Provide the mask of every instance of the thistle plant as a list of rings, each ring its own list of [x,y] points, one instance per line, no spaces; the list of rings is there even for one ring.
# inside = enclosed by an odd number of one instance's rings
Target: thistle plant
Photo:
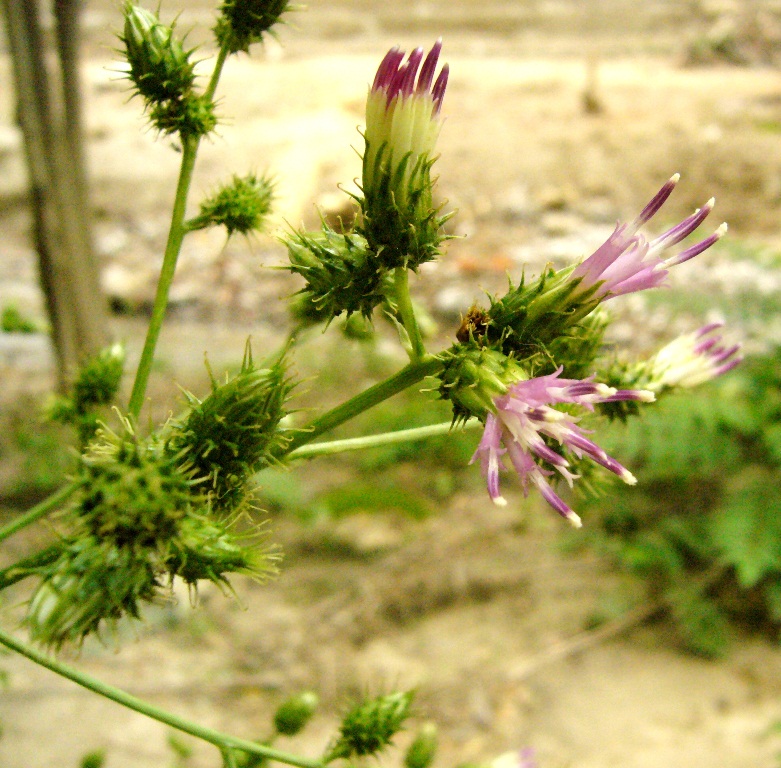
[[[337,232],[324,223],[314,231],[288,231],[279,236],[288,250],[289,269],[302,283],[290,306],[300,327],[355,314],[371,324],[383,317],[391,321],[409,361],[399,371],[307,421],[295,412],[296,380],[292,372],[300,336],[294,332],[279,350],[263,350],[263,362],[256,365],[248,343],[239,372],[223,379],[212,375],[209,394],[185,393],[181,412],[158,425],[139,419],[183,240],[191,231],[222,225],[229,236],[265,230],[274,199],[271,176],[236,173],[200,204],[199,213],[188,221],[185,214],[200,141],[220,122],[215,91],[227,59],[262,43],[291,8],[285,0],[224,0],[214,30],[218,53],[206,84],[196,78],[194,56],[173,24],[165,24],[156,13],[127,1],[122,38],[127,76],[156,132],[179,139],[181,166],[153,312],[127,404],[119,396],[124,354],[116,344],[85,365],[69,394],[51,406],[51,417],[76,425],[79,441],[70,478],[57,493],[0,530],[0,541],[48,515],[59,536],[55,543],[0,572],[0,586],[28,579],[33,583],[24,624],[33,643],[55,650],[111,633],[120,621],[143,618],[144,605],[165,599],[177,578],[196,593],[200,582],[213,582],[228,592],[235,575],[262,580],[277,569],[277,553],[258,524],[253,494],[257,471],[336,453],[479,426],[484,430],[471,460],[480,464],[492,502],[508,504],[500,489],[500,472],[507,467],[518,476],[524,495],[535,488],[555,511],[578,527],[582,522],[566,498],[567,490],[594,465],[632,485],[636,478],[590,436],[594,416],[629,418],[672,390],[691,387],[726,373],[740,362],[738,345],[723,343],[714,323],[674,341],[646,360],[619,360],[607,353],[602,338],[610,319],[603,305],[623,295],[663,286],[669,270],[703,253],[725,234],[726,224],[692,245],[680,245],[712,213],[713,200],[655,239],[643,233],[680,181],[674,174],[632,222],[619,224],[605,242],[579,263],[510,284],[504,296],[488,296],[486,306],[464,307],[463,322],[445,349],[428,350],[410,288],[410,274],[441,256],[448,237],[442,227],[451,215],[438,200],[433,170],[449,76],[440,39],[428,51],[391,49],[381,61],[367,96],[361,178],[354,229]],[[377,755],[389,746],[410,715],[412,693],[391,692],[350,706],[321,758],[308,758],[275,749],[271,741],[304,729],[318,702],[313,693],[290,699],[276,712],[271,737],[250,742],[191,722],[100,682],[0,629],[0,643],[110,699],[217,746],[225,767],[259,765],[268,759],[306,768]],[[404,390],[421,387],[424,379],[452,406],[452,421],[414,429],[337,441],[318,438]],[[409,768],[428,768],[436,751],[436,731],[422,727],[404,759]]]

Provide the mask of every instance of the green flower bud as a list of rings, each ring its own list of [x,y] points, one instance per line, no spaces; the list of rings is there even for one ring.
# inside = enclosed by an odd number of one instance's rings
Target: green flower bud
[[[239,573],[260,581],[277,572],[276,563],[278,556],[274,550],[258,548],[259,530],[243,535],[237,535],[231,529],[234,525],[215,519],[206,514],[191,513],[182,522],[166,550],[164,566],[170,577],[177,576],[192,587],[202,580],[207,580],[219,586],[228,585],[227,573]]]
[[[125,46],[127,59],[130,69],[128,75],[138,92],[149,105],[162,102],[179,100],[192,89],[195,77],[193,64],[190,60],[191,51],[185,51],[181,43],[174,35],[173,28],[161,23],[155,14],[129,2],[124,5],[125,22],[123,35],[121,39]]]
[[[217,511],[229,511],[239,506],[248,492],[247,484],[252,476],[270,461],[274,450],[284,441],[278,425],[286,413],[285,406],[291,387],[286,377],[284,365],[281,361],[270,368],[258,369],[254,367],[251,352],[248,345],[240,373],[220,384],[213,378],[211,394],[202,401],[188,392],[189,411],[169,426],[166,449],[187,475],[197,478]]]
[[[453,402],[455,421],[463,421],[474,415],[483,421],[487,413],[495,411],[494,399],[505,394],[513,383],[528,379],[528,375],[513,358],[492,349],[478,347],[473,343],[456,345],[448,351],[444,369],[439,376],[441,382],[439,392],[442,398]]]
[[[225,226],[229,236],[236,232],[247,234],[261,229],[266,217],[270,213],[273,196],[273,183],[270,179],[252,174],[245,177],[234,176],[231,182],[225,185],[201,204],[199,215],[188,223],[191,230],[201,229],[211,226]]]
[[[429,768],[434,759],[438,744],[438,735],[436,726],[432,723],[425,723],[419,730],[415,738],[406,753],[404,763],[406,768]]]
[[[123,345],[117,343],[102,350],[83,365],[74,381],[72,395],[74,405],[77,412],[83,413],[92,407],[111,404],[118,391],[122,376],[125,359],[125,351]]]
[[[59,558],[53,563],[41,569],[42,581],[29,603],[25,622],[34,641],[56,649],[69,642],[80,643],[88,635],[99,631],[104,624],[111,628],[125,614],[138,619],[141,602],[154,600],[159,592],[159,585],[153,564],[146,551],[116,546],[86,535],[66,543]]]
[[[293,736],[297,734],[304,728],[311,718],[319,705],[319,700],[316,694],[310,691],[305,691],[286,700],[277,710],[274,716],[274,728],[280,735]]]
[[[323,762],[327,763],[336,759],[376,755],[391,743],[393,736],[399,731],[410,714],[410,709],[414,692],[396,692],[355,704],[343,717],[339,735],[326,753]]]
[[[279,22],[282,14],[290,9],[289,0],[225,0],[219,8],[220,16],[214,31],[220,47],[227,47],[228,53],[247,52],[251,43],[262,42],[264,34],[270,31],[273,26]]]
[[[304,314],[324,317],[330,320],[344,312],[349,315],[357,311],[369,319],[376,306],[384,301],[389,278],[368,248],[365,238],[356,234],[339,234],[324,225],[322,231],[311,233],[293,233],[286,240],[290,262],[290,270],[304,277],[307,284],[301,293],[312,303],[314,309]]]

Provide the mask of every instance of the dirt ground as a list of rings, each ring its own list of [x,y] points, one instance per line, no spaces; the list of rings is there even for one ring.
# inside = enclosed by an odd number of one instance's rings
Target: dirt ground
[[[498,290],[512,273],[579,258],[601,243],[618,217],[631,217],[674,171],[683,179],[662,217],[667,223],[716,195],[712,227],[727,219],[731,240],[675,272],[674,291],[707,294],[714,315],[740,324],[733,332],[752,350],[781,339],[781,319],[752,320],[745,296],[778,296],[781,281],[771,265],[739,254],[779,248],[781,194],[781,72],[773,65],[780,23],[775,2],[746,5],[762,11],[753,29],[732,2],[528,1],[380,2],[312,2],[264,51],[229,62],[220,89],[224,122],[199,159],[193,199],[232,173],[267,169],[279,178],[277,211],[268,236],[226,243],[218,233],[196,234],[186,241],[155,381],[155,413],[166,414],[173,379],[193,388],[203,383],[203,352],[216,368],[237,360],[248,333],[262,349],[285,333],[284,297],[297,287],[277,266],[285,255],[272,234],[290,223],[316,225],[317,209],[339,213],[346,199],[336,189],[358,176],[363,99],[377,63],[389,45],[428,45],[442,33],[451,73],[440,145],[440,192],[458,211],[447,256],[414,284],[447,339],[463,311],[486,290]],[[517,495],[505,511],[490,506],[474,466],[467,487],[436,517],[417,523],[381,511],[311,528],[280,518],[271,525],[286,554],[280,579],[262,587],[236,581],[237,601],[206,590],[193,611],[186,595],[150,614],[147,626],[125,630],[119,652],[89,643],[73,663],[125,689],[215,727],[249,738],[262,736],[275,703],[302,686],[317,690],[324,706],[299,748],[315,756],[332,731],[336,713],[355,691],[416,686],[419,713],[441,727],[440,767],[491,759],[507,751],[531,747],[541,768],[774,768],[780,761],[781,653],[769,639],[742,636],[724,661],[708,661],[681,654],[664,619],[648,621],[606,640],[587,631],[596,604],[611,595],[619,580],[595,555],[562,553],[559,519]],[[167,141],[154,141],[117,72],[110,30],[121,27],[115,3],[86,0],[84,78],[97,243],[107,292],[131,314],[111,322],[136,359],[165,235],[179,157]],[[1,768],[74,768],[87,749],[107,748],[107,768],[157,768],[174,763],[163,727],[100,700],[17,657],[0,657],[10,683],[0,694]],[[12,301],[27,315],[43,318],[28,230],[20,140],[14,126],[8,55],[1,52],[0,68],[0,307]],[[0,337],[3,408],[52,386],[51,357],[44,336]],[[694,311],[663,312],[634,299],[617,307],[616,340],[643,349],[705,319]],[[744,33],[742,49],[752,65],[682,66],[692,42],[732,24]],[[212,12],[201,2],[188,2],[177,23],[203,44]],[[196,744],[191,768],[219,765],[214,749]],[[11,539],[2,561],[21,555],[32,539]],[[8,598],[2,621],[10,627],[22,589]],[[172,18],[181,9],[166,0],[162,16]]]

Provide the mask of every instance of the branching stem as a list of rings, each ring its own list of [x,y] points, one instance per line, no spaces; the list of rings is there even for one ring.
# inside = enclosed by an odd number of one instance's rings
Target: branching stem
[[[234,750],[255,754],[299,768],[323,768],[320,761],[308,759],[254,742],[242,739],[205,727],[173,713],[164,710],[57,660],[16,639],[12,635],[0,630],[0,644],[24,656],[35,663],[89,690],[137,712],[216,746],[224,756]]]

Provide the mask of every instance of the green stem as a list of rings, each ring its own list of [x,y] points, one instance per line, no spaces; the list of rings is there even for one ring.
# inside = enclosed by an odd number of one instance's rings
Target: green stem
[[[411,361],[415,362],[423,359],[426,353],[423,341],[414,311],[409,290],[409,274],[407,268],[398,266],[395,270],[395,285],[398,310],[404,327],[409,337],[411,346],[409,353]]]
[[[79,487],[80,483],[74,482],[62,488],[26,512],[16,518],[10,523],[0,530],[0,542],[7,538],[43,517],[51,511],[61,505]]]
[[[162,709],[78,670],[42,653],[0,630],[0,644],[24,656],[35,663],[89,690],[137,712],[216,746],[224,754],[229,750],[237,750],[261,756],[301,768],[322,768],[321,762],[281,751],[255,742],[245,740],[205,727]]]
[[[0,591],[34,574],[36,569],[54,562],[58,557],[61,551],[61,543],[55,543],[36,553],[15,563],[11,566],[0,570]]]
[[[421,381],[427,376],[437,373],[443,366],[442,361],[433,356],[427,356],[416,362],[411,362],[396,374],[371,387],[312,421],[297,431],[291,440],[279,454],[278,458],[287,455],[321,435],[396,394]]]
[[[130,398],[128,412],[135,420],[139,416],[144,400],[146,389],[154,358],[155,351],[166,312],[169,294],[183,240],[188,230],[185,220],[187,200],[200,140],[198,136],[182,137],[182,157],[171,222],[149,327]],[[211,77],[204,95],[210,100],[213,96],[228,53],[224,46],[219,52]]]
[[[307,459],[319,456],[367,449],[387,445],[405,442],[412,442],[450,433],[459,429],[454,427],[452,421],[438,424],[355,438],[337,440],[303,446],[288,454],[290,460]],[[466,423],[461,429],[468,430],[484,426],[477,420],[473,420]]]

